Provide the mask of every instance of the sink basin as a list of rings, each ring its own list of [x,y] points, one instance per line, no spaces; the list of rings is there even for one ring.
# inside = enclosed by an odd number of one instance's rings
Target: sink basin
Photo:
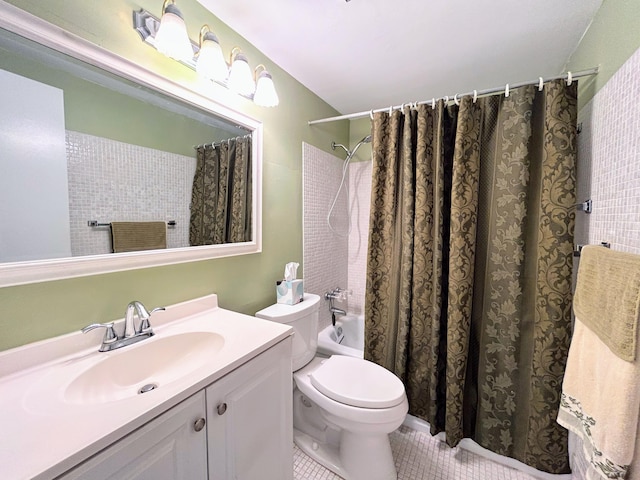
[[[64,391],[64,401],[76,404],[95,404],[115,401],[139,395],[139,390],[143,387],[152,385],[151,390],[162,387],[183,377],[205,365],[221,350],[224,344],[224,339],[221,335],[211,332],[188,332],[160,338],[154,337],[131,346],[125,347],[103,355],[107,357],[83,372],[73,379]]]

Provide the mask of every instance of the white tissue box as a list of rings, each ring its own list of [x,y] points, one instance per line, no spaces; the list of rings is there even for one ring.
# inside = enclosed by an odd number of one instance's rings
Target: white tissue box
[[[303,279],[295,279],[297,280],[287,281],[283,280],[277,282],[276,287],[277,299],[277,303],[291,305],[295,305],[303,300]]]

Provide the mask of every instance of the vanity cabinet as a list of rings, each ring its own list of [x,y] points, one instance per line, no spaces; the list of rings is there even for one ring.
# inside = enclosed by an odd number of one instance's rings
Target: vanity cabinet
[[[291,348],[289,339],[270,349],[210,386],[206,390],[207,428],[209,467],[209,480],[293,480],[292,395]]]
[[[58,479],[60,480],[88,479],[93,480],[207,480],[293,480],[293,417],[292,410],[291,341],[289,337],[240,366],[212,384],[102,451]]]
[[[205,393],[201,391],[176,406],[104,450],[63,476],[61,480],[89,479],[94,480],[119,480],[123,479],[134,480],[195,480],[207,478],[207,457],[206,430],[195,428],[196,423],[205,418]]]

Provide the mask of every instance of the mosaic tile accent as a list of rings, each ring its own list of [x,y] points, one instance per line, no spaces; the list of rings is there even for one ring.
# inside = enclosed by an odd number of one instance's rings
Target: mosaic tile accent
[[[458,447],[453,449],[437,438],[423,432],[417,431],[405,426],[401,427],[390,435],[390,440],[398,474],[398,480],[536,480],[533,476],[512,468],[504,466]],[[294,480],[338,480],[342,478],[315,462],[294,445]]]
[[[613,249],[640,254],[640,133],[640,52],[639,48],[579,113],[578,121],[582,124],[582,130],[578,137],[578,200],[593,199],[593,212],[589,215],[578,212],[576,219],[576,244],[595,244],[608,241]]]
[[[348,288],[348,226],[346,190],[343,188],[337,202],[331,219],[333,227],[339,234],[334,233],[327,225],[327,215],[338,190],[342,176],[343,159],[337,157],[303,142],[303,266],[305,291],[323,296],[325,292],[337,287]],[[331,323],[331,317],[326,300],[321,299],[318,330],[323,329]],[[347,304],[343,302],[335,306],[348,310]]]
[[[349,299],[349,308],[351,313],[358,314],[364,314],[364,309],[366,286],[366,276],[368,241],[369,219],[371,196],[371,187],[372,165],[371,161],[352,162],[349,166],[350,194],[350,210],[352,217],[352,229],[349,236],[348,267],[348,285],[353,294]]]
[[[96,220],[101,223],[108,223],[112,221],[176,221],[176,228],[167,228],[167,248],[188,246],[189,219],[190,215],[188,207],[191,200],[191,192],[196,163],[195,152],[193,158],[67,130],[66,141],[68,162],[71,244],[72,256],[111,253],[110,228],[94,228],[86,226],[89,220]]]

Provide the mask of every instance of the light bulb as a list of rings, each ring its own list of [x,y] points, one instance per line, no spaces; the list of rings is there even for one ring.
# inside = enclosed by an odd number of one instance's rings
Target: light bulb
[[[228,67],[224,59],[221,47],[217,38],[212,32],[209,31],[201,35],[201,44],[196,65],[196,70],[199,74],[208,79],[223,82],[227,79],[229,72]]]
[[[272,77],[266,70],[262,70],[258,76],[255,92],[253,99],[256,105],[267,107],[273,107],[279,105],[279,100]]]
[[[173,4],[170,4],[165,7],[158,30],[155,36],[155,43],[156,49],[165,55],[177,60],[188,61],[192,60],[194,52],[188,36],[186,26],[182,15],[179,9]]]
[[[228,84],[230,89],[241,95],[249,96],[255,92],[255,84],[250,66],[246,57],[243,53],[239,52],[233,58],[229,76],[229,80]]]

